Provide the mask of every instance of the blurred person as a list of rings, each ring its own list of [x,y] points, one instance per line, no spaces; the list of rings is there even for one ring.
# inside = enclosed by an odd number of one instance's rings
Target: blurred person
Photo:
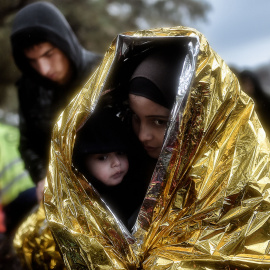
[[[4,214],[2,207],[3,209],[2,204],[0,204],[0,234],[5,233],[6,229],[5,222],[5,212]]]
[[[12,244],[13,232],[24,217],[37,203],[34,185],[28,173],[25,169],[24,163],[20,156],[18,149],[20,133],[17,127],[11,126],[0,122],[0,269],[14,269],[18,270],[21,269],[19,260],[12,248]]]
[[[50,141],[51,133],[53,125],[57,117],[75,94],[77,89],[80,89],[101,58],[98,54],[88,51],[81,46],[70,26],[63,15],[53,4],[46,2],[37,2],[28,5],[20,10],[16,15],[13,22],[11,38],[12,51],[15,63],[20,70],[22,74],[21,78],[16,83],[18,90],[20,125],[20,143],[19,150],[32,179],[37,185],[37,196],[39,201],[42,200],[44,183],[47,171]]]
[[[239,81],[243,90],[254,100],[255,104],[255,109],[258,115],[258,117],[262,124],[268,136],[270,135],[270,122],[269,118],[270,112],[270,99],[267,95],[263,89],[263,88],[257,75],[253,72],[249,70],[245,70],[243,71],[238,73],[238,75]]]
[[[28,173],[25,169],[24,163],[18,150],[19,140],[20,135],[18,128],[6,124],[0,123],[0,206],[2,205],[3,214],[1,215],[2,219],[2,231],[9,233],[15,228],[29,210],[37,203],[34,185]]]

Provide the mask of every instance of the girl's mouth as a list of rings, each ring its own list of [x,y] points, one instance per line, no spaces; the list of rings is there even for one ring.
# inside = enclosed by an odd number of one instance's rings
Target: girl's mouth
[[[144,144],[144,148],[147,152],[156,150],[158,148],[154,147],[146,146]]]

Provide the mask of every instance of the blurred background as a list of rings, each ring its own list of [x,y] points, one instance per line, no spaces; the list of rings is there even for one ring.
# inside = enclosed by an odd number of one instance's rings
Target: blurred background
[[[205,35],[211,46],[237,74],[247,69],[258,77],[264,93],[269,97],[270,93],[270,17],[268,13],[270,9],[270,1],[266,0],[255,1],[251,0],[168,0],[82,0],[49,0],[59,8],[66,17],[81,43],[86,49],[104,54],[110,43],[118,33],[131,30],[153,28],[153,27],[182,25],[196,28]],[[0,121],[17,126],[18,120],[17,114],[18,106],[16,90],[14,85],[20,74],[13,62],[9,39],[12,21],[17,11],[27,4],[38,1],[28,0],[0,0],[0,41],[1,45],[0,56]]]

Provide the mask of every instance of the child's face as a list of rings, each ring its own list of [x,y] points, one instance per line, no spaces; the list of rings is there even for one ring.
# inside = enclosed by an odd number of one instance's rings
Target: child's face
[[[100,154],[90,154],[86,159],[86,166],[89,171],[96,179],[100,181],[104,184],[109,186],[113,186],[117,185],[122,182],[123,178],[128,171],[129,165],[128,159],[125,153],[121,152],[110,152],[112,153]]]

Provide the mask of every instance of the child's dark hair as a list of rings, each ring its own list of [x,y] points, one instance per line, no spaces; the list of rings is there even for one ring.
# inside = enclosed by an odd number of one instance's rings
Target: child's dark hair
[[[127,153],[129,149],[128,137],[127,133],[127,129],[125,125],[118,115],[119,112],[114,108],[110,107],[99,107],[93,113],[81,129],[77,133],[76,139],[73,152],[73,163],[77,169],[79,169],[83,174],[87,174],[85,163],[86,157],[90,154],[94,154],[116,152],[123,152]]]

